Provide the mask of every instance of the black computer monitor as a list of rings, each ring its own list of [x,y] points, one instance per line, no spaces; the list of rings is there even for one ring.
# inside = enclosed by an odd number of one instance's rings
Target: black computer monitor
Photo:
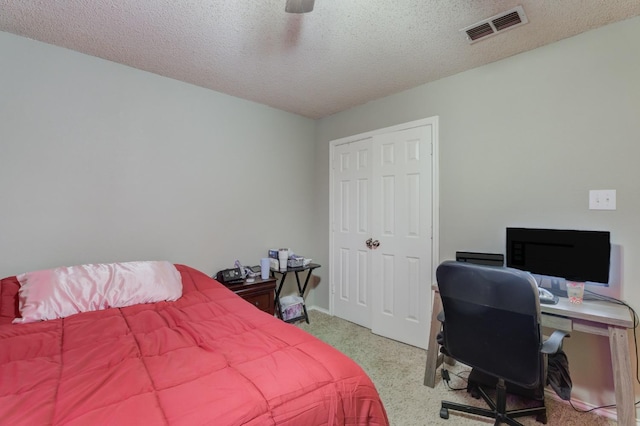
[[[572,230],[522,228],[506,228],[506,266],[526,271],[535,274],[563,278],[570,281],[583,282],[593,282],[608,285],[609,280],[610,258],[611,247],[610,242],[610,233],[606,231],[594,231]]]

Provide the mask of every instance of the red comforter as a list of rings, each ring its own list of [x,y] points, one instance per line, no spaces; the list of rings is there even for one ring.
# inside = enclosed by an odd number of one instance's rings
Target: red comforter
[[[61,319],[29,324],[10,324],[17,313],[16,296],[19,286],[14,276],[0,281],[0,424],[15,425],[205,425],[387,425],[388,421],[375,387],[360,367],[338,351],[296,327],[280,321],[257,309],[206,275],[187,266],[177,265],[183,280],[183,295],[177,302],[164,302],[84,313]]]

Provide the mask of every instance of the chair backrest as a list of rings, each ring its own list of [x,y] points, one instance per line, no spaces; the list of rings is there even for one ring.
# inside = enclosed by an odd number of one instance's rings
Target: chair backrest
[[[540,352],[542,341],[540,321],[540,309],[537,286],[531,274],[510,268],[485,266],[447,260],[437,268],[436,275],[445,317],[443,330],[445,348],[451,357],[483,372],[527,388],[536,388],[543,379],[544,360]]]

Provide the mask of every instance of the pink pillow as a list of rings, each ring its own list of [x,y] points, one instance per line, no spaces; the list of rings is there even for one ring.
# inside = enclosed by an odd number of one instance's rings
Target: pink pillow
[[[78,313],[132,305],[142,303],[151,303],[165,300],[174,301],[182,296],[182,286],[180,274],[172,263],[164,261],[141,261],[109,264],[91,264],[58,268],[21,274],[16,277],[20,283],[19,298],[19,307],[22,318],[15,318],[12,323],[25,323],[66,317]]]

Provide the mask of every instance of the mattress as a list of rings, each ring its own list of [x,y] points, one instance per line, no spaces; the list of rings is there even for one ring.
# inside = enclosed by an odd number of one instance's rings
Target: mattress
[[[254,307],[205,274],[185,265],[176,265],[182,280],[182,297],[174,302],[157,302],[76,314],[63,318],[24,324],[10,323],[19,315],[17,297],[19,286],[16,276],[0,280],[0,424],[21,425],[132,425],[388,425],[387,416],[377,391],[370,379],[356,363],[335,349],[293,325],[285,323]]]

